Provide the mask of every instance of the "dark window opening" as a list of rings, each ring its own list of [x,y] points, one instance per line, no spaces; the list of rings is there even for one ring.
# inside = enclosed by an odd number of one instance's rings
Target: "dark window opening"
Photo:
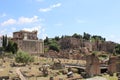
[[[101,73],[105,73],[109,70],[106,68],[105,69],[101,69]]]

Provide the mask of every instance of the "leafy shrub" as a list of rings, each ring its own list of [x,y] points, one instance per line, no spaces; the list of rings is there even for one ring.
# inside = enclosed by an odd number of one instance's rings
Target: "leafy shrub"
[[[52,50],[59,52],[60,49],[59,49],[58,45],[53,43],[54,44],[50,44],[49,47],[49,49]]]
[[[28,53],[20,51],[20,52],[17,53],[15,59],[16,62],[19,63],[26,63],[26,64],[30,62],[33,62],[34,61],[34,57],[30,56]]]

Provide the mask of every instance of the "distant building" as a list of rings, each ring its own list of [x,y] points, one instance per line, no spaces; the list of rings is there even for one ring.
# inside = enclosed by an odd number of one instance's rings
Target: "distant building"
[[[1,36],[0,39],[0,47],[2,47],[2,42],[3,44],[2,38]]]
[[[39,54],[39,55],[44,53],[44,41],[43,40],[39,40],[37,36],[37,31],[32,31],[32,32],[21,30],[22,31],[14,32],[13,35],[13,41],[17,43],[18,44],[18,48],[23,51],[27,52],[31,54],[35,54],[33,55]]]
[[[31,32],[23,30],[16,32],[13,33],[13,39],[16,40],[38,40],[37,33],[37,31],[33,31]]]

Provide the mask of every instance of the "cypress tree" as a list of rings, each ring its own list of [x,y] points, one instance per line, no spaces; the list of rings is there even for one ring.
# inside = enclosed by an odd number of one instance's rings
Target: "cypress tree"
[[[2,45],[5,50],[7,46],[7,34],[5,37],[3,34],[3,41]]]

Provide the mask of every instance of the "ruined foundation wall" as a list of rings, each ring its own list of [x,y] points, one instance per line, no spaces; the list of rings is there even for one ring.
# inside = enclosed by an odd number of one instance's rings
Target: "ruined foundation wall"
[[[44,42],[39,40],[19,40],[17,41],[19,49],[23,51],[28,52],[28,53],[36,55],[37,54],[43,54],[44,52]]]

